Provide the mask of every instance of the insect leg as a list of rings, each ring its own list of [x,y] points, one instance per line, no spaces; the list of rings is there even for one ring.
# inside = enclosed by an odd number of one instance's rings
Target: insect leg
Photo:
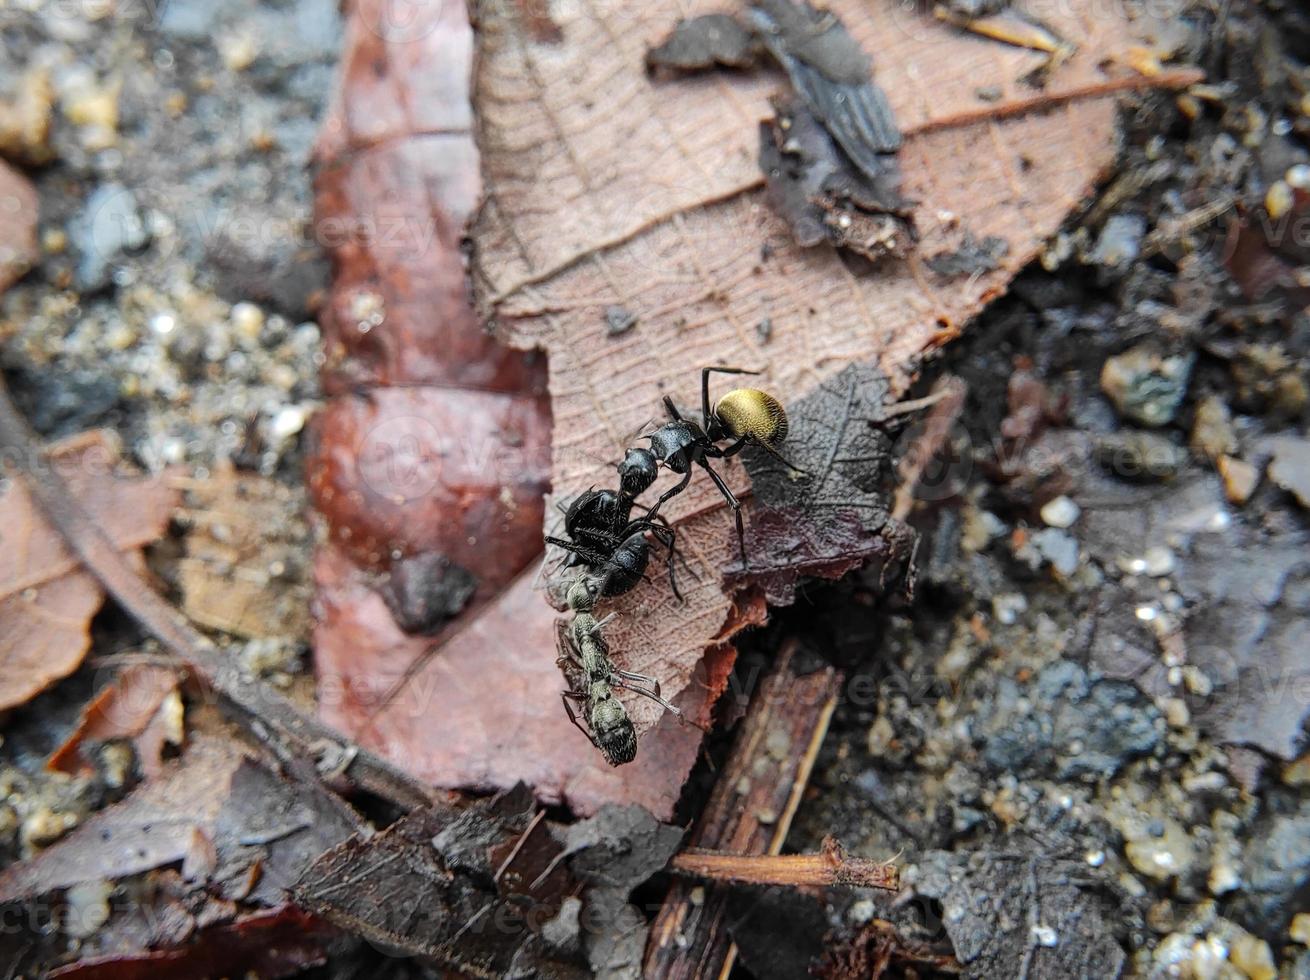
[[[658,512],[663,503],[685,490],[689,484],[691,477],[690,467],[680,482],[663,493],[653,506],[649,508],[645,516],[645,520],[655,520],[658,515]]]
[[[583,563],[594,566],[604,564],[606,560],[605,556],[599,553],[583,547],[571,541],[551,536],[545,536],[545,542],[555,545],[582,559]]]
[[[580,723],[570,702],[570,698],[580,701],[585,700],[585,696],[573,691],[561,691],[561,698],[563,705],[570,720],[588,739],[596,748],[600,747],[593,735]]]
[[[717,488],[733,510],[743,566],[749,568],[744,543],[744,525],[741,513],[741,504],[719,475],[703,457],[699,462],[709,475]]]
[[[702,399],[704,430],[709,433],[712,418],[709,395],[709,377],[711,373],[759,375],[761,372],[753,370],[728,367],[707,367],[702,369]]]
[[[615,687],[627,689],[654,701],[676,716],[681,716],[680,710],[661,696],[659,683],[654,679],[648,676],[619,670],[614,670],[611,679],[611,684]],[[635,681],[652,685],[652,690],[636,686],[628,681]]]

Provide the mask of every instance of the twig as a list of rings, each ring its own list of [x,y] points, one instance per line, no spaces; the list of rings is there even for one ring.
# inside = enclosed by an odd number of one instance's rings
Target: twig
[[[1001,120],[1031,113],[1047,111],[1071,102],[1104,97],[1122,92],[1167,89],[1173,90],[1185,88],[1204,80],[1206,74],[1198,68],[1185,67],[1150,75],[1128,75],[1056,92],[1042,92],[1029,97],[980,107],[932,119],[914,126],[905,127],[903,133],[907,136],[934,132],[966,126],[980,122]]]
[[[826,838],[820,853],[796,855],[744,855],[696,849],[690,849],[675,855],[670,864],[672,870],[695,877],[748,884],[796,886],[831,886],[870,887],[895,891],[899,889],[899,870],[889,863],[849,856],[841,845],[832,838]]]
[[[218,693],[232,709],[243,726],[261,741],[277,740],[288,754],[317,761],[327,758],[350,759],[341,771],[357,786],[406,810],[438,803],[441,798],[432,788],[354,744],[332,728],[303,713],[268,686],[240,670],[234,658],[224,656],[176,610],[144,582],[76,500],[54,466],[47,465],[45,452],[13,403],[0,378],[0,449],[14,461],[44,514],[72,552],[125,612],[176,656],[198,679]]]
[[[695,848],[731,851],[737,861],[759,855],[776,855],[781,851],[839,696],[845,677],[831,666],[799,677],[792,667],[797,644],[790,640],[780,651],[776,664],[755,693],[732,750],[690,840]],[[699,888],[679,879],[672,884],[651,929],[643,975],[674,979],[727,975],[737,953],[727,930],[728,886],[712,883],[703,898],[692,897]]]
[[[905,520],[913,509],[916,491],[921,485],[928,470],[947,448],[954,427],[963,408],[967,387],[960,378],[948,377],[939,381],[931,398],[935,398],[935,403],[922,424],[922,430],[899,463],[897,486],[892,513],[897,520]]]

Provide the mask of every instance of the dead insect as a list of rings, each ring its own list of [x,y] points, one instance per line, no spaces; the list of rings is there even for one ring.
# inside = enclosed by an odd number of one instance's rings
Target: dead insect
[[[743,565],[747,563],[740,503],[721,477],[710,465],[709,460],[734,457],[748,445],[757,445],[798,473],[807,473],[783,458],[778,449],[788,432],[788,421],[782,404],[771,394],[755,388],[738,388],[728,391],[711,406],[709,390],[710,373],[755,375],[761,372],[731,367],[707,367],[702,370],[702,419],[700,423],[683,417],[667,395],[663,402],[671,419],[648,436],[654,456],[672,471],[684,475],[680,482],[663,493],[646,515],[646,520],[655,520],[663,504],[687,488],[694,464],[702,467],[733,510]],[[731,439],[730,446],[720,447],[717,443]]]
[[[681,714],[677,708],[662,698],[658,682],[650,677],[617,669],[610,660],[608,647],[602,636],[602,628],[613,616],[597,620],[593,613],[595,603],[604,591],[598,576],[582,575],[575,578],[568,588],[567,601],[573,616],[571,620],[560,619],[557,624],[558,665],[563,672],[568,685],[561,698],[569,718],[601,752],[610,765],[619,766],[635,759],[637,741],[635,730],[625,708],[615,695],[615,689],[627,688],[652,699],[676,715]],[[574,703],[581,704],[586,727],[580,722],[574,709]]]
[[[632,519],[636,497],[652,485],[658,473],[657,459],[649,450],[632,447],[618,465],[620,489],[616,491],[591,489],[578,496],[565,511],[564,529],[567,539],[547,535],[546,541],[570,552],[566,567],[582,565],[597,573],[604,583],[602,595],[615,596],[628,592],[642,580],[649,562],[649,544],[645,537],[648,532],[664,546],[668,554],[668,574],[674,595],[681,599],[674,570],[675,533],[665,520],[649,514]]]

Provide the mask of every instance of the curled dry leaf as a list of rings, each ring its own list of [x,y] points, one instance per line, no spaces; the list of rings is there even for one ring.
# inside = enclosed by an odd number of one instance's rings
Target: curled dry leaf
[[[78,667],[90,645],[89,624],[103,602],[104,592],[67,549],[60,534],[51,527],[21,482],[14,480],[0,502],[0,610],[0,711],[20,704]],[[176,505],[176,494],[159,478],[129,477],[118,473],[118,449],[109,436],[93,432],[49,448],[49,464],[58,467],[76,498],[114,543],[123,551],[137,549],[161,536]]]
[[[180,744],[182,737],[181,715],[182,707],[178,691],[179,677],[173,669],[147,664],[134,664],[128,666],[87,705],[74,732],[47,760],[47,769],[71,774],[84,773],[92,768],[87,743],[101,743],[114,739],[127,738],[133,740],[142,770],[147,778],[157,777],[162,769],[161,755],[165,742]]]
[[[230,782],[246,754],[238,744],[223,736],[202,733],[195,735],[183,756],[168,765],[162,777],[144,784],[119,803],[97,813],[69,835],[26,862],[9,866],[0,876],[0,903],[32,897],[81,882],[102,879],[113,880],[185,860],[195,849],[196,830],[212,838],[213,825],[227,797]]]

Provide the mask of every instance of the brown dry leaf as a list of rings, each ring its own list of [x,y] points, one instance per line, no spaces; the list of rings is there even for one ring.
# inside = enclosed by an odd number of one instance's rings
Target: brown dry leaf
[[[47,760],[47,769],[73,774],[87,772],[92,768],[86,743],[122,738],[133,738],[142,770],[148,779],[158,776],[162,769],[161,753],[165,742],[180,743],[181,700],[177,692],[179,676],[173,669],[147,664],[134,664],[128,666],[87,705],[74,732]]]
[[[244,637],[279,637],[303,641],[309,635],[309,586],[295,575],[301,562],[303,526],[298,516],[298,504],[289,489],[277,482],[254,474],[239,472],[231,464],[219,467],[210,479],[175,481],[189,492],[184,517],[193,527],[186,537],[186,557],[178,564],[183,612],[199,624]]]
[[[184,860],[194,849],[194,837],[197,830],[211,837],[214,823],[227,796],[230,782],[246,753],[242,746],[228,738],[203,732],[194,735],[186,752],[167,766],[163,777],[141,786],[120,803],[99,812],[66,837],[27,861],[9,866],[0,876],[0,903],[31,897],[85,881],[120,878]]]
[[[412,773],[437,784],[489,789],[526,781],[544,801],[568,803],[575,811],[587,813],[614,799],[641,804],[663,819],[672,814],[682,782],[695,760],[709,706],[727,681],[721,663],[711,668],[677,700],[686,719],[666,715],[643,739],[636,762],[617,769],[607,766],[590,743],[568,720],[560,701],[561,679],[555,664],[555,615],[527,573],[441,647],[388,704],[383,700],[432,642],[426,638],[405,636],[395,624],[382,599],[342,554],[329,549],[319,556],[319,618],[315,636],[320,712],[325,721],[355,734],[359,741],[404,765]]]
[[[606,801],[637,801],[667,816],[696,754],[701,731],[671,719],[643,741],[641,764],[611,771],[563,714],[554,645],[553,611],[520,572],[540,554],[551,431],[544,358],[505,347],[486,334],[471,308],[460,239],[480,195],[481,180],[469,93],[475,40],[462,3],[408,5],[400,22],[387,0],[362,0],[351,9],[339,95],[318,142],[317,220],[324,234],[332,233],[336,276],[323,319],[327,359],[323,384],[335,395],[316,423],[307,480],[333,544],[318,552],[315,645],[322,717],[414,772],[442,786],[505,787],[527,778],[541,797],[589,810]],[[411,596],[391,603],[416,630],[404,632],[382,598],[400,580],[425,580],[440,559],[457,572],[459,590],[435,581],[433,614],[448,608],[471,575],[477,586],[460,617],[427,638],[434,621]],[[705,690],[690,691],[679,703],[698,719],[726,681],[727,657],[719,657],[706,671]],[[441,647],[396,700],[375,718],[384,695],[434,645]],[[741,620],[758,622],[764,612],[759,602],[744,604]]]
[[[36,228],[38,213],[36,190],[23,175],[0,160],[0,293],[5,290],[28,270],[37,254]]]
[[[20,481],[14,480],[0,502],[0,651],[0,711],[20,704],[77,668],[91,644],[87,628],[105,598],[100,587],[68,551],[61,536],[49,525]],[[128,477],[117,474],[118,448],[110,434],[90,432],[49,447],[49,459],[69,484],[70,491],[112,542],[125,551],[136,549],[160,537],[176,505],[176,494],[158,477]]]
[[[484,19],[477,86],[487,198],[473,233],[477,295],[507,343],[547,349],[555,428],[552,486],[561,498],[613,480],[610,465],[659,409],[665,391],[685,410],[699,404],[699,368],[710,363],[763,369],[761,385],[795,402],[851,362],[872,362],[890,378],[892,397],[906,388],[925,352],[947,340],[1022,267],[1111,164],[1116,151],[1114,100],[1069,95],[1106,80],[1100,65],[1134,41],[1126,13],[1116,5],[1092,11],[1041,3],[1029,11],[1079,46],[1079,54],[1050,74],[1047,95],[1063,104],[1049,112],[1007,116],[1007,104],[1032,96],[1020,81],[1044,56],[957,32],[905,5],[838,0],[830,5],[873,59],[875,80],[885,90],[907,139],[899,157],[920,238],[917,256],[872,270],[826,249],[800,250],[765,201],[757,159],[758,122],[773,115],[767,97],[784,85],[781,74],[703,76],[656,83],[645,75],[644,56],[680,19],[711,11],[712,3],[656,3],[558,10],[559,43],[542,43],[507,14]],[[666,695],[684,690],[705,649],[725,637],[731,601],[722,579],[736,549],[732,524],[709,481],[699,480],[666,508],[691,569],[682,576],[687,603],[679,606],[658,577],[612,604],[620,616],[608,638],[629,667],[659,678]],[[959,250],[967,236],[1006,243],[994,270],[965,280],[942,281],[925,268],[927,259]],[[958,126],[951,119],[979,111],[978,89],[1000,90],[996,117]],[[619,306],[638,317],[635,329],[609,337],[604,311]],[[655,723],[661,709],[639,701],[629,705],[640,729]],[[729,485],[744,490],[742,467],[725,466]],[[755,325],[769,320],[767,342]]]

